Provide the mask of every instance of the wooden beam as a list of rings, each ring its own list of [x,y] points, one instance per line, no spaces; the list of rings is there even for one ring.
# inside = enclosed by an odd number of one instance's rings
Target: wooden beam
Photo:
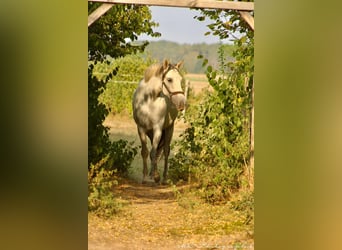
[[[112,4],[105,3],[100,6],[88,16],[88,27],[99,18],[110,9],[113,5],[114,4]]]
[[[253,31],[254,29],[254,18],[249,12],[243,11],[239,11],[239,12],[241,16],[248,24],[251,28]]]
[[[87,0],[90,2],[98,2],[114,4],[132,4],[143,5],[166,6],[175,7],[194,8],[217,9],[229,9],[243,11],[254,11],[254,2],[244,2],[228,1],[206,0],[148,0]]]

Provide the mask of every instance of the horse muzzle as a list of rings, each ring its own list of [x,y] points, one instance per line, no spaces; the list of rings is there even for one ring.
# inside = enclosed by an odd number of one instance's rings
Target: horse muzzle
[[[180,111],[184,110],[186,101],[185,97],[183,93],[178,93],[176,94],[175,94],[170,97],[171,101],[176,107],[179,111]]]

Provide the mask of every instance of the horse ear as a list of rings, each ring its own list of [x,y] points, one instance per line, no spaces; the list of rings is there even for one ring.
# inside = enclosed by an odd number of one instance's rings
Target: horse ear
[[[184,60],[183,60],[179,62],[178,62],[175,67],[178,69],[179,69],[183,66]]]
[[[169,62],[167,59],[165,59],[160,67],[158,74],[161,75],[167,74],[165,73],[168,71],[170,63]]]
[[[166,58],[163,62],[163,69],[167,69],[169,65],[169,62]]]

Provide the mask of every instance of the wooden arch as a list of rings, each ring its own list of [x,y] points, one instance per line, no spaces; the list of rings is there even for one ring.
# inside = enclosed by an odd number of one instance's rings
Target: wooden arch
[[[254,17],[249,13],[254,10],[254,2],[244,2],[228,1],[206,0],[88,0],[88,2],[100,2],[104,3],[88,16],[88,27],[93,23],[111,8],[115,4],[129,4],[162,6],[177,7],[191,8],[214,9],[228,9],[235,10],[239,11],[241,18],[246,21],[253,31],[254,29]],[[253,79],[252,92],[252,106],[251,113],[250,142],[251,140],[250,149],[251,153],[250,156],[249,171],[254,172],[254,81]]]
[[[254,2],[243,2],[228,1],[206,0],[151,0],[88,0],[88,2],[99,2],[104,3],[88,16],[88,27],[105,13],[115,4],[129,4],[162,6],[177,7],[192,8],[215,9],[230,9],[239,11],[242,18],[247,22],[250,27],[254,30],[254,18],[249,12],[254,10]]]

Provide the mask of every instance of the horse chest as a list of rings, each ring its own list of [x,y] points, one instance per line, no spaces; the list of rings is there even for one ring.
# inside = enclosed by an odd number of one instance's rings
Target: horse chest
[[[158,124],[159,126],[164,128],[168,127],[172,125],[177,116],[178,111],[176,109],[172,109],[165,101],[165,100],[160,99],[162,100],[157,100],[149,102],[147,102],[139,107],[139,108],[136,113],[135,118],[141,126],[145,127],[145,129],[151,129]]]

